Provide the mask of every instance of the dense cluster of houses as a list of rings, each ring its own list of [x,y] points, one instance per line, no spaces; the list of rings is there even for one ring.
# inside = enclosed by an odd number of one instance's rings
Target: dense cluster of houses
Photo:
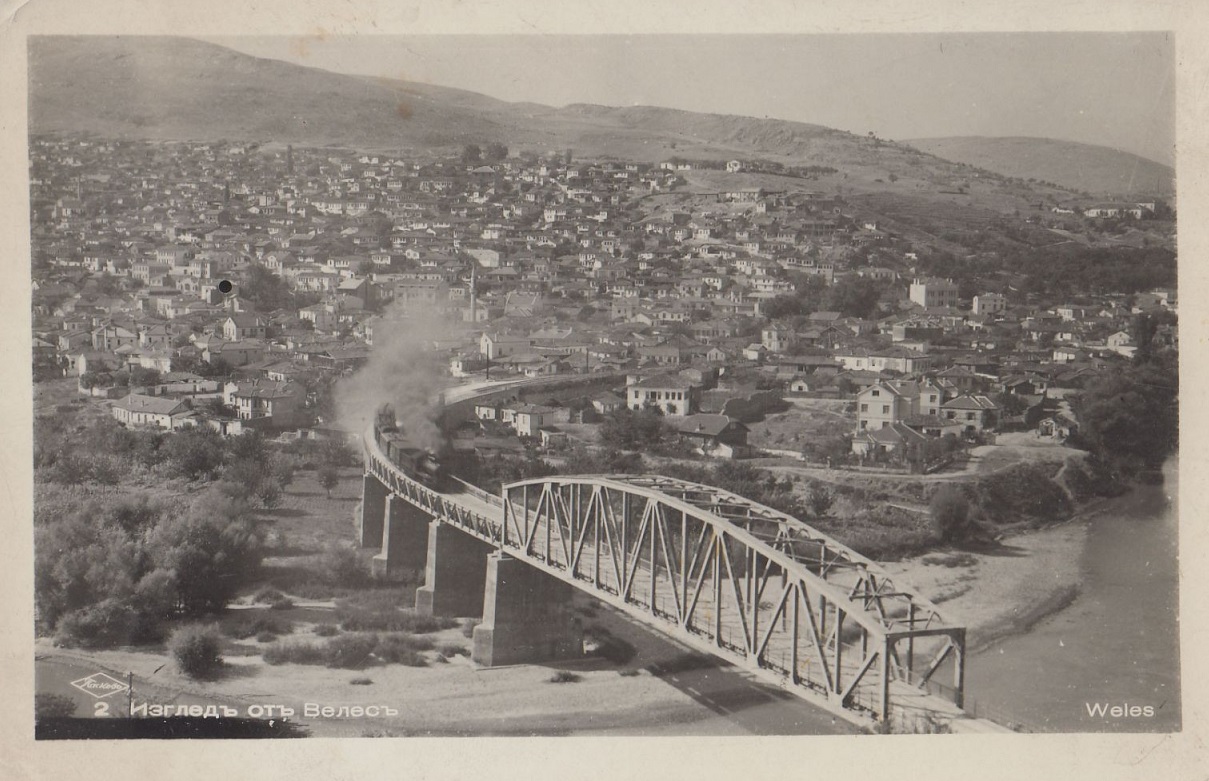
[[[423,328],[428,348],[441,352],[453,377],[623,373],[631,380],[592,402],[599,409],[656,407],[704,451],[738,456],[746,452],[746,426],[771,399],[795,394],[850,399],[856,406],[853,452],[861,457],[926,448],[929,439],[997,429],[1011,418],[995,399],[1006,392],[1034,401],[1073,386],[1132,354],[1131,319],[1137,312],[1174,309],[1174,290],[1045,307],[1013,305],[1000,289],[983,291],[966,301],[953,281],[914,274],[916,249],[835,195],[745,187],[743,160],[724,165],[736,186],[673,201],[650,196],[686,191],[684,165],[575,161],[568,155],[509,157],[488,162],[288,148],[270,151],[231,144],[157,144],[49,137],[31,140],[35,365],[79,378],[81,392],[110,399],[118,421],[170,429],[205,424],[230,434],[251,426],[292,429],[316,424],[316,388],[364,363],[382,334],[408,334],[420,319],[444,323],[438,336]],[[829,311],[771,321],[764,313],[769,300],[792,293],[805,274],[831,285],[853,276],[876,280],[886,291],[873,317],[856,318]],[[521,436],[537,438],[560,421],[561,411],[530,404],[481,411]],[[268,308],[250,290],[268,275],[289,293],[284,305]],[[1163,327],[1156,338],[1174,341],[1175,329]]]

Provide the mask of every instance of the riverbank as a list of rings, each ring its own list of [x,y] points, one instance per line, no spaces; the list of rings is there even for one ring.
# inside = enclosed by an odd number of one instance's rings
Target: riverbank
[[[57,648],[44,638],[36,643],[36,691],[68,697],[77,704],[77,716],[91,713],[93,699],[73,687],[70,682],[103,671],[123,681],[132,672],[138,701],[156,704],[225,705],[246,711],[248,705],[287,705],[300,715],[308,702],[337,709],[385,705],[397,713],[389,718],[294,718],[313,737],[401,736],[628,735],[822,735],[859,733],[858,728],[820,708],[758,680],[740,668],[717,663],[611,610],[598,607],[588,621],[589,628],[615,639],[634,652],[623,664],[592,658],[556,663],[480,668],[460,654],[441,662],[422,667],[377,664],[355,671],[297,664],[269,665],[262,658],[263,644],[252,638],[228,642],[224,672],[216,681],[200,682],[184,677],[161,649],[88,650]],[[430,635],[438,645],[465,640],[457,627]],[[303,641],[315,635],[300,617],[292,637]],[[114,711],[124,711],[125,703],[117,703]]]
[[[977,651],[1004,637],[1027,631],[1042,619],[1067,607],[1077,598],[1082,579],[1081,562],[1091,520],[1104,509],[1098,503],[1061,524],[1005,537],[993,550],[932,553],[884,565],[887,570],[934,602],[948,621],[967,627],[967,648]]]

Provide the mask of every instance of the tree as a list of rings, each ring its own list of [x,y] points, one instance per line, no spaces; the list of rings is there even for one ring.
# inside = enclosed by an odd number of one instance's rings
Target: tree
[[[464,164],[476,164],[481,162],[482,154],[481,148],[476,144],[468,144],[463,147],[461,159]]]
[[[337,469],[332,464],[326,464],[318,469],[318,478],[320,484],[325,490],[330,500],[332,491],[339,483],[339,474]]]
[[[1146,469],[1156,469],[1177,446],[1179,429],[1176,397],[1178,393],[1178,360],[1172,351],[1163,351],[1147,363],[1104,374],[1089,384],[1073,404],[1079,424],[1078,440],[1113,471],[1127,477]]]
[[[1150,360],[1152,352],[1152,345],[1158,326],[1156,320],[1148,314],[1140,313],[1135,316],[1131,325],[1131,335],[1136,346],[1136,351],[1134,357],[1135,364],[1143,364]]]
[[[166,459],[167,466],[173,474],[193,480],[209,476],[217,472],[224,460],[224,447],[221,435],[209,428],[195,427],[178,432],[167,440],[161,449]]]
[[[198,615],[223,609],[233,596],[241,583],[257,571],[263,554],[262,534],[246,512],[246,503],[218,492],[206,492],[191,508],[184,518],[176,522],[159,524],[148,538],[148,548],[157,566],[175,574],[175,607],[185,614]]]
[[[137,366],[130,369],[130,386],[147,386],[159,384],[160,379],[160,374],[157,370]]]
[[[976,528],[971,522],[969,501],[960,488],[947,484],[941,486],[931,500],[930,509],[933,529],[943,542],[959,544],[970,539]]]
[[[1029,406],[1028,401],[1020,396],[1013,393],[1004,392],[997,395],[995,399],[1002,409],[1002,414],[1012,416],[1020,415],[1026,412]]]
[[[488,143],[483,153],[486,160],[491,161],[501,161],[507,158],[509,152],[508,147],[498,142]]]
[[[601,438],[605,443],[614,447],[628,449],[640,449],[657,447],[665,441],[666,430],[662,415],[657,408],[646,408],[639,410],[619,409],[606,416],[601,427]]]
[[[848,275],[833,285],[827,295],[829,309],[840,312],[844,316],[865,319],[870,317],[876,308],[882,292],[882,284],[872,279]]]
[[[293,298],[286,281],[263,266],[253,265],[250,270],[241,288],[241,296],[245,299],[254,303],[259,309],[270,311],[293,306]]]
[[[830,491],[821,486],[817,485],[811,488],[809,495],[809,501],[812,512],[817,517],[823,517],[833,505],[834,498]]]

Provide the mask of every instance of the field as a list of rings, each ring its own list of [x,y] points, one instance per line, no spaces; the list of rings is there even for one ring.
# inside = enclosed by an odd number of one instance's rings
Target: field
[[[849,402],[818,399],[790,399],[791,408],[787,411],[766,416],[763,420],[749,424],[749,443],[760,448],[800,451],[809,442],[838,436],[854,432],[856,425],[856,416],[847,410]]]

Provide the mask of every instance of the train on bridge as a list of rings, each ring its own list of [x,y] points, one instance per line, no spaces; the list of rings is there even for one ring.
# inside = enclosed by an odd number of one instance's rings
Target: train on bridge
[[[392,463],[410,477],[437,491],[447,491],[451,483],[450,472],[440,455],[409,437],[396,419],[394,408],[384,404],[377,412],[373,433],[376,442]]]

